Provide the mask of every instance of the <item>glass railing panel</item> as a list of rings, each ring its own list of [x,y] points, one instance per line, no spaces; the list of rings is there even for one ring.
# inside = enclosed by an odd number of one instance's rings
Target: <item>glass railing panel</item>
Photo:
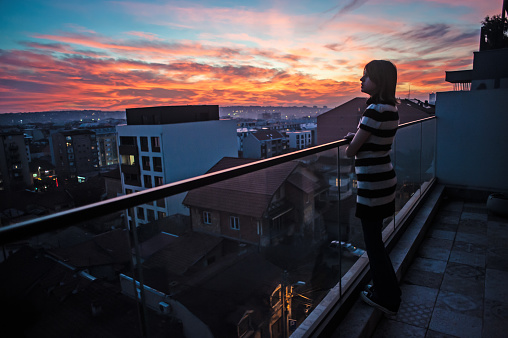
[[[122,281],[121,276],[131,276],[135,274],[133,270],[133,247],[132,237],[125,223],[124,212],[117,212],[101,217],[79,222],[57,231],[48,232],[2,245],[0,272],[0,289],[2,305],[9,309],[3,316],[2,331],[8,335],[28,337],[57,336],[62,337],[87,336],[107,337],[118,336],[142,336],[142,325],[139,314],[140,304],[132,295],[138,292],[131,280]],[[151,325],[161,333],[173,329],[161,318]],[[23,317],[23,324],[19,325],[19,319]]]
[[[436,155],[436,119],[431,119],[421,123],[422,135],[421,158],[421,170],[422,192],[428,187],[430,182],[435,176],[436,165],[435,161]]]
[[[342,278],[363,254],[363,236],[359,219],[355,218],[356,200],[356,183],[353,160],[345,158],[343,146],[290,161],[195,189],[188,192],[141,202],[134,207],[81,223],[75,222],[59,231],[47,233],[3,246],[1,254],[8,259],[0,265],[1,276],[6,275],[10,265],[19,265],[23,257],[9,261],[25,251],[35,249],[37,257],[47,256],[50,249],[53,261],[73,272],[67,276],[82,276],[86,280],[65,294],[59,279],[47,278],[31,284],[43,289],[47,294],[43,296],[67,311],[90,311],[87,326],[108,333],[119,325],[134,336],[157,336],[162,332],[171,332],[170,336],[240,336],[250,334],[277,337],[289,336],[327,295],[332,297]],[[398,212],[429,177],[421,173],[429,165],[425,151],[433,152],[435,136],[422,139],[423,134],[435,134],[435,123],[424,126],[418,124],[399,129],[393,149],[393,160],[399,180],[397,192]],[[38,322],[33,320],[34,325],[26,328],[27,336],[37,336]],[[110,313],[113,306],[121,307],[121,317]],[[66,318],[66,312],[57,312],[54,318]],[[21,304],[27,296],[26,292],[15,300]],[[124,191],[136,191],[140,187],[126,186]],[[3,280],[1,290],[10,288]],[[78,305],[66,300],[79,299]],[[14,279],[8,278],[7,283],[14,284]],[[147,196],[143,192],[131,196]],[[87,249],[80,249],[80,245],[87,245]],[[123,241],[113,236],[126,237]]]
[[[397,184],[395,205],[395,216],[403,209],[406,204],[414,195],[419,193],[421,178],[421,144],[422,134],[420,124],[415,124],[403,128],[399,128],[397,132],[395,141],[393,147],[393,162],[397,177]]]
[[[354,159],[345,156],[345,150],[347,146],[342,146],[339,148],[340,158],[340,190],[338,227],[339,233],[337,236],[341,241],[341,245],[345,247],[342,267],[348,270],[365,251],[362,228],[360,219],[355,216],[356,208],[357,184],[354,166]]]
[[[138,224],[138,238],[145,286],[151,289],[146,293],[147,307],[151,309],[165,302],[168,316],[181,323],[184,334],[189,337],[204,337],[210,335],[218,337],[241,336],[251,332],[263,336],[288,337],[314,308],[339,281],[358,257],[359,250],[353,251],[345,245],[340,245],[341,235],[340,214],[345,207],[338,204],[341,197],[352,199],[352,182],[348,183],[349,173],[344,173],[344,178],[338,179],[338,150],[330,150],[189,191],[180,201],[166,199],[166,210],[182,209],[177,215],[169,212],[154,221],[148,219],[149,210],[162,211],[151,204],[136,206],[134,222]],[[154,321],[149,314],[147,322]],[[219,162],[219,166],[228,164]]]

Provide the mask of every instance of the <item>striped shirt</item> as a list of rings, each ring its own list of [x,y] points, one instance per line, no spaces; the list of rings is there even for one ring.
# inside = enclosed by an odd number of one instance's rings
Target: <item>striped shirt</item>
[[[385,218],[394,214],[395,208],[395,193],[397,181],[395,172],[392,165],[390,156],[391,148],[399,122],[398,112],[396,107],[388,104],[370,104],[363,114],[359,124],[358,128],[370,132],[371,134],[364,144],[360,147],[355,157],[355,170],[357,177],[358,186],[356,216],[360,218],[373,219]]]

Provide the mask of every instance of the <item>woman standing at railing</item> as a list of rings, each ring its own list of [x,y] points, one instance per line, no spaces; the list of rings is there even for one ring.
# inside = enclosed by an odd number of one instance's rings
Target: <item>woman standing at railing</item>
[[[367,101],[368,106],[362,116],[356,133],[350,133],[345,137],[352,140],[346,150],[346,155],[350,157],[355,156],[355,169],[358,185],[356,216],[361,219],[366,249],[369,259],[373,285],[366,286],[366,291],[362,291],[361,296],[364,301],[390,315],[396,314],[399,308],[401,291],[389,256],[382,239],[382,233],[383,219],[393,215],[395,210],[396,175],[391,162],[390,152],[399,121],[395,92],[397,79],[397,69],[391,62],[382,60],[373,60],[366,65],[361,80],[361,91],[371,96]]]

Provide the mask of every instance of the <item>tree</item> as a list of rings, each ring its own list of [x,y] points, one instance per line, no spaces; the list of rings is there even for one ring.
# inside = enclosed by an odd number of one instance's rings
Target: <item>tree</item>
[[[486,16],[484,21],[482,21],[481,33],[480,50],[488,50],[493,49],[508,48],[508,37],[507,33],[508,29],[508,20],[498,15],[491,16],[493,17]]]

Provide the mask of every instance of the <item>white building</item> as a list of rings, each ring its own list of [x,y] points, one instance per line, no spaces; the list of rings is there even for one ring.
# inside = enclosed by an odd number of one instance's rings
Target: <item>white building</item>
[[[437,93],[436,115],[438,119],[437,128],[437,148],[436,171],[440,181],[447,185],[464,186],[483,189],[487,187],[493,191],[508,191],[508,181],[505,176],[508,171],[508,158],[506,154],[508,142],[508,134],[505,127],[508,122],[508,110],[506,104],[508,95],[508,49],[503,49],[474,52],[473,70],[446,72],[446,80],[454,84],[455,91]],[[478,174],[478,162],[484,168],[482,176]],[[446,133],[446,137],[438,138]],[[488,133],[478,132],[488,130]],[[486,150],[485,144],[490,145]]]
[[[310,130],[301,130],[303,131],[286,132],[286,137],[288,138],[289,142],[289,148],[296,149],[304,149],[312,146],[312,131]]]
[[[119,149],[121,168],[121,176],[123,193],[127,194],[193,177],[203,174],[225,156],[232,157],[237,157],[236,123],[230,120],[219,121],[218,106],[170,106],[166,107],[158,107],[127,109],[127,125],[117,126],[119,141]],[[190,211],[181,204],[186,193],[182,194],[137,207],[135,211],[136,224],[143,224],[174,214],[183,214],[188,215]]]

